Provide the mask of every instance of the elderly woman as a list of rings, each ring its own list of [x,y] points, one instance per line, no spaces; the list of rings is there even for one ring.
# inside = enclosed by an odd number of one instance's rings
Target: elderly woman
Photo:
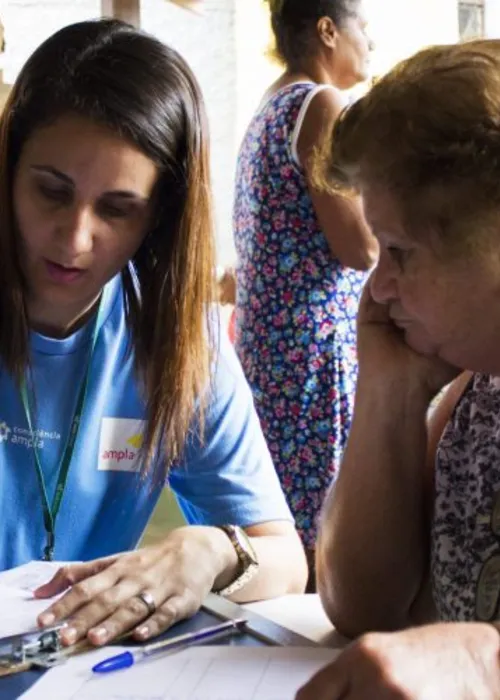
[[[325,609],[338,629],[349,636],[363,635],[337,661],[319,673],[298,695],[300,700],[487,699],[500,697],[499,653],[500,530],[500,41],[478,41],[462,45],[430,48],[398,66],[340,118],[333,133],[326,163],[329,180],[360,192],[369,223],[380,244],[380,259],[364,294],[358,322],[359,374],[353,424],[339,479],[325,505],[318,547],[318,583]],[[431,399],[454,378],[427,426],[426,417]]]

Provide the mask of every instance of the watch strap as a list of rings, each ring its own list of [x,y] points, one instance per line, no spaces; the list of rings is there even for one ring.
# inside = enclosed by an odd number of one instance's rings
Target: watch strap
[[[218,527],[224,531],[230,540],[238,557],[240,566],[238,575],[233,581],[222,589],[215,592],[222,596],[229,596],[244,587],[257,574],[259,566],[258,559],[254,549],[247,534],[241,527],[234,525],[223,525]]]

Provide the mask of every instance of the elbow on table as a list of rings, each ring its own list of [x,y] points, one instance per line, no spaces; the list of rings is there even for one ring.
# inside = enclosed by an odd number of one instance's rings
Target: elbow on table
[[[351,615],[347,606],[339,605],[339,601],[337,597],[332,595],[331,586],[324,586],[318,578],[317,584],[317,588],[323,608],[326,614],[336,631],[343,636],[348,638],[353,639],[368,631],[367,626],[363,621],[356,618],[356,615]]]
[[[327,616],[338,633],[349,638],[355,638],[363,634],[371,632],[387,632],[401,630],[411,625],[409,610],[405,610],[403,606],[399,609],[395,605],[386,606],[377,602],[373,590],[362,595],[356,595],[350,586],[343,586],[332,577],[331,573],[319,567],[317,575],[317,587],[322,605]]]

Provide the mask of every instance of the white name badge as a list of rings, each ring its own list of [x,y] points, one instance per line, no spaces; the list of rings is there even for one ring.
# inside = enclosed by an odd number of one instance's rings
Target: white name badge
[[[98,462],[98,470],[109,471],[139,472],[141,466],[140,457],[140,450],[144,437],[146,424],[143,420],[120,418],[102,418]]]

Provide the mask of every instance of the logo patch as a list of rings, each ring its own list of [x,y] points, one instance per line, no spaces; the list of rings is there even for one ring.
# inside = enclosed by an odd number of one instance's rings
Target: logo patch
[[[8,441],[10,433],[11,433],[11,429],[7,424],[7,423],[3,421],[1,422],[0,423],[0,442]]]
[[[103,418],[101,425],[98,464],[98,470],[107,471],[115,471],[138,472],[141,466],[139,457],[145,429],[145,420],[118,418]]]

